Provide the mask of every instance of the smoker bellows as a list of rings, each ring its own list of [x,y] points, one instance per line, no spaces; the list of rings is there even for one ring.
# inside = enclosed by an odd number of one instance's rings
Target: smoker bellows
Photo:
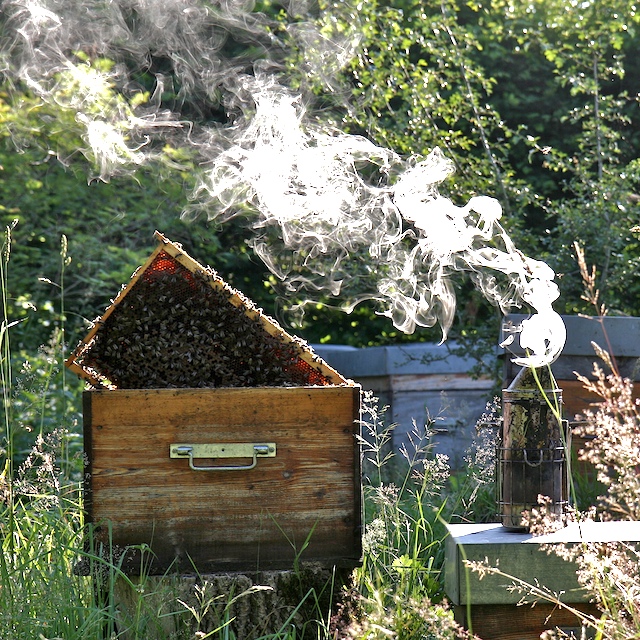
[[[347,567],[356,566],[361,554],[361,501],[359,435],[360,388],[320,360],[304,342],[289,335],[238,292],[226,285],[212,270],[202,266],[157,232],[159,245],[69,358],[66,364],[93,385],[83,398],[85,449],[88,461],[86,492],[87,517],[96,527],[96,539],[128,550],[126,566],[132,574],[141,567],[132,546],[148,544],[153,552],[151,571],[160,573],[168,569],[208,571],[288,568],[308,540],[301,559]]]

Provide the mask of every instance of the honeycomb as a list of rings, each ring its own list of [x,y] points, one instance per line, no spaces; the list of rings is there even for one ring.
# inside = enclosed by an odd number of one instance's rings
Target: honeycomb
[[[161,249],[127,289],[122,292],[69,359],[70,366],[97,386],[122,389],[285,386],[329,385],[334,383],[315,362],[320,361],[303,341],[288,335],[271,319],[263,315],[248,299],[225,283],[210,268],[189,269],[167,251]]]

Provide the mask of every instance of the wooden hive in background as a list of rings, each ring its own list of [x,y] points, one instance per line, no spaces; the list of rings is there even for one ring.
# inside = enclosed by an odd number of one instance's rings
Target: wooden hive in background
[[[202,266],[156,231],[158,247],[131,279],[67,360],[67,366],[93,385],[83,396],[85,451],[88,463],[85,498],[88,520],[94,524],[96,539],[127,550],[126,569],[134,573],[141,567],[132,546],[148,544],[152,552],[151,574],[170,570],[202,572],[291,568],[295,557],[329,566],[354,567],[361,557],[360,388],[317,357],[306,343],[289,335],[241,294],[224,283],[213,270]]]

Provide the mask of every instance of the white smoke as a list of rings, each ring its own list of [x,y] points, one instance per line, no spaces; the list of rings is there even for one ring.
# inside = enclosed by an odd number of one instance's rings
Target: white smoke
[[[499,201],[486,196],[474,197],[461,207],[438,193],[438,186],[453,174],[452,165],[437,148],[422,161],[408,160],[365,139],[321,126],[305,108],[304,98],[285,88],[271,51],[283,48],[275,27],[246,1],[204,2],[197,0],[113,0],[99,3],[79,0],[8,0],[2,9],[7,26],[1,61],[4,74],[19,79],[37,95],[74,113],[90,156],[102,180],[123,167],[137,166],[158,153],[156,141],[169,139],[198,153],[205,175],[194,195],[197,201],[192,210],[205,209],[210,217],[224,221],[250,208],[255,213],[255,250],[289,289],[325,290],[349,306],[371,297],[400,330],[408,333],[440,323],[444,340],[453,322],[456,300],[451,274],[461,270],[468,272],[478,288],[505,312],[525,302],[537,312],[520,326],[520,344],[528,353],[517,363],[539,367],[556,359],[565,344],[565,327],[551,305],[560,294],[548,265],[525,256],[516,248],[500,222],[502,213]],[[355,40],[346,36],[340,43],[330,42],[309,24],[297,23],[287,34],[307,48],[306,64],[324,70],[317,77],[331,79],[336,68],[350,57]],[[187,120],[180,104],[203,104],[203,112],[211,108],[219,95],[218,107],[227,110],[227,123],[216,127],[198,114]],[[260,60],[250,61],[224,53],[229,40],[251,43]],[[155,90],[145,99],[134,72],[155,74]],[[168,82],[176,98],[170,107],[161,101]],[[153,69],[153,60],[164,60],[171,73]],[[113,66],[92,63],[97,57],[115,61]]]

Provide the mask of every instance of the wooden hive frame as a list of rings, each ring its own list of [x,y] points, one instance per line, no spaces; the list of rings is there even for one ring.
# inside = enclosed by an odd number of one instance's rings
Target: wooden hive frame
[[[267,316],[242,294],[231,287],[220,278],[213,269],[202,265],[186,253],[180,245],[170,241],[157,230],[153,236],[159,244],[142,266],[136,270],[128,284],[123,287],[102,316],[96,320],[90,330],[67,359],[65,365],[96,388],[118,388],[104,374],[83,363],[83,358],[89,353],[101,329],[112,314],[136,288],[142,277],[163,253],[193,274],[202,276],[213,289],[223,293],[226,299],[243,314],[250,319],[267,334],[276,338],[282,343],[294,349],[297,357],[301,363],[305,363],[314,374],[312,384],[329,385],[354,385],[351,381],[347,380],[325,362],[303,341],[292,336],[282,329],[276,321]]]

